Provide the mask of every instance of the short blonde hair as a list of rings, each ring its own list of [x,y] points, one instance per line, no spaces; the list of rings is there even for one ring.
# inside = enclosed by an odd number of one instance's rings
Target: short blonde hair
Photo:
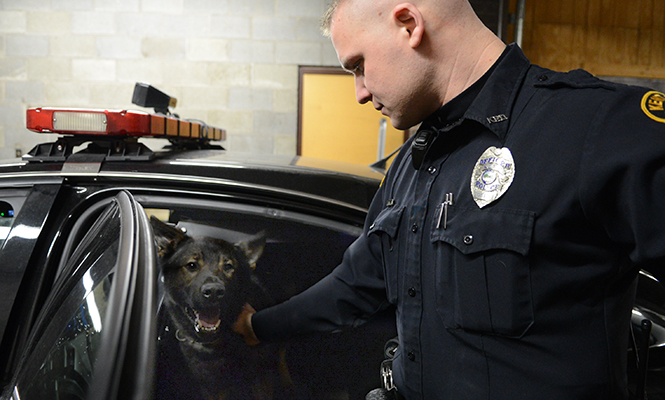
[[[341,0],[333,0],[329,5],[327,10],[321,19],[320,27],[322,34],[326,37],[331,37],[331,31],[330,33],[333,18],[340,4]]]

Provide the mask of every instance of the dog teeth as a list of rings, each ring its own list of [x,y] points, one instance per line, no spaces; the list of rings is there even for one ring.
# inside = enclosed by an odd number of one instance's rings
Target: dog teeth
[[[220,325],[222,320],[218,319],[217,320],[215,324],[214,325],[204,324],[203,324],[200,318],[200,315],[198,311],[194,310],[194,311],[196,318],[196,323],[195,328],[197,332],[203,331],[208,332],[216,331]]]

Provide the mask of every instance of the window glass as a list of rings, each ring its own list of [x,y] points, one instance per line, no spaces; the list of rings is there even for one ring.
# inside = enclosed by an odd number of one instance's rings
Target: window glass
[[[15,218],[14,211],[13,207],[8,202],[0,200],[0,249],[8,235],[12,225]]]
[[[15,390],[21,399],[83,399],[90,383],[96,359],[99,355],[100,336],[104,328],[103,322],[107,313],[107,304],[112,283],[118,251],[118,240],[120,228],[119,215],[117,206],[108,209],[74,253],[67,266],[68,279],[56,283],[59,292],[46,306],[47,313],[42,320],[47,322],[45,327],[37,330],[34,337],[39,338],[30,355]]]
[[[6,239],[7,238],[17,216],[28,192],[27,190],[18,189],[9,191],[4,190],[0,190],[0,249],[2,248]]]
[[[360,228],[303,214],[276,209],[218,202],[142,199],[146,212],[167,223],[166,227],[153,222],[153,230],[160,246],[160,280],[164,301],[160,313],[156,399],[203,399],[208,398],[243,399],[304,399],[321,398],[336,399],[363,398],[367,392],[379,386],[379,366],[383,357],[383,344],[394,335],[394,326],[384,320],[347,332],[314,337],[281,344],[249,347],[230,329],[243,303],[249,303],[257,309],[284,301],[315,283],[339,264],[345,250],[361,232]]]

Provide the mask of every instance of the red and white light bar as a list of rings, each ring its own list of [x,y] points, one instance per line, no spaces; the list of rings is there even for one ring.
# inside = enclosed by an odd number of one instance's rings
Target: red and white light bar
[[[141,111],[88,109],[45,108],[40,107],[27,109],[26,122],[27,129],[41,133],[53,133],[79,135],[130,136],[140,137],[203,139],[222,141],[227,137],[224,129],[218,128],[159,114],[149,114]]]

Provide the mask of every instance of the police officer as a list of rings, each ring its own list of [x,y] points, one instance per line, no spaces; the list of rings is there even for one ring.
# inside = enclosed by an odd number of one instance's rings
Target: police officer
[[[371,206],[362,236],[348,249],[341,264],[330,275],[305,292],[273,308],[243,315],[237,329],[255,342],[280,340],[294,335],[356,326],[387,307],[395,306],[400,346],[393,364],[397,389],[407,399],[566,399],[627,399],[626,364],[630,317],[638,270],[659,268],[665,258],[665,118],[663,93],[602,81],[581,70],[559,73],[532,65],[516,45],[506,46],[478,20],[467,0],[339,0],[325,16],[341,64],[354,74],[358,102],[370,102],[400,129],[421,125],[394,161]]]

